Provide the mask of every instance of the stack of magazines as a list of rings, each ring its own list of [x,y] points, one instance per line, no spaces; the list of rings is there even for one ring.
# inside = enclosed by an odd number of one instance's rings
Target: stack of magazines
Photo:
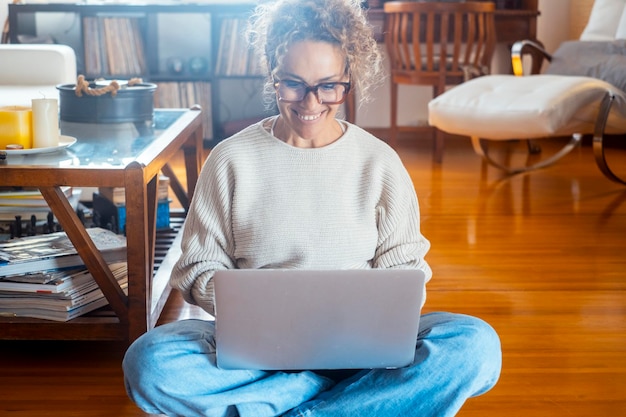
[[[28,219],[33,215],[39,220],[45,220],[50,210],[46,201],[37,189],[14,187],[0,187],[0,222],[14,221],[17,216],[21,216],[24,220]],[[81,194],[70,186],[62,186],[61,190],[74,208],[78,205],[78,200]]]
[[[107,300],[70,241],[64,232],[43,235],[31,236],[0,242],[0,316],[19,317],[29,317],[59,321],[67,321],[109,304]],[[86,230],[100,252],[121,287],[126,293],[128,284],[127,280],[126,241],[125,237],[108,230],[100,228],[91,228]]]

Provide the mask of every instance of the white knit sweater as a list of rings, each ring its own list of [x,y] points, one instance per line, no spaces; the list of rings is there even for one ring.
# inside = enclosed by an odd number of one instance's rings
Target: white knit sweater
[[[263,121],[247,128],[216,146],[203,166],[184,230],[181,256],[174,269],[170,284],[181,291],[185,299],[214,315],[213,286],[211,280],[215,270],[230,268],[289,268],[312,269],[387,268],[415,268],[424,270],[428,280],[433,273],[423,258],[431,245],[420,233],[418,204],[412,182],[398,155],[388,145],[357,126],[343,122],[347,128],[342,137],[328,146],[308,149],[292,147],[266,132]]]

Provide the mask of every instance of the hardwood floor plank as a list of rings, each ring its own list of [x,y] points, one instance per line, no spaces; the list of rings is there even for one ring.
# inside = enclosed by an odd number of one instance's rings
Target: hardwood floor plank
[[[468,138],[447,139],[442,165],[432,163],[430,140],[402,141],[399,152],[412,177],[420,201],[422,230],[433,246],[426,258],[433,268],[425,312],[442,310],[475,315],[488,321],[500,334],[503,348],[503,372],[497,386],[485,395],[470,399],[461,411],[459,417],[605,417],[626,416],[626,194],[626,188],[605,178],[595,165],[590,146],[579,147],[552,167],[512,178],[486,165],[473,153]],[[66,342],[0,341],[0,415],[12,417],[60,417],[87,416],[146,417],[125,395],[121,365],[125,344],[110,342]],[[158,324],[186,318],[210,318],[197,307],[188,306],[174,290]],[[495,144],[495,156],[520,164],[529,159],[521,142]],[[607,149],[607,160],[619,175],[626,176],[626,149]],[[545,155],[556,150],[563,140],[540,141]],[[181,176],[183,155],[172,167]]]

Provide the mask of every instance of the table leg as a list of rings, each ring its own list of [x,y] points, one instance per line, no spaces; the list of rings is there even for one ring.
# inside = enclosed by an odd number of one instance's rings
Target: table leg
[[[139,162],[131,162],[125,169],[126,216],[126,233],[128,252],[128,292],[129,338],[131,342],[151,328],[150,317],[152,270],[151,256],[152,251],[151,242],[154,242],[154,238],[150,238],[155,226],[150,227],[149,219],[155,220],[155,213],[149,214],[152,207],[149,203],[149,194],[143,167]]]
[[[185,168],[187,181],[187,191],[186,191],[168,163],[163,166],[162,171],[166,176],[170,178],[170,185],[182,207],[188,211],[192,196],[193,196],[202,164],[203,134],[202,126],[200,124],[188,138],[183,147]]]
[[[175,173],[169,164],[165,164],[162,169],[163,174],[170,179],[170,186],[181,205],[186,211],[189,209],[190,200],[187,193],[183,187],[180,181],[175,174]]]
[[[58,185],[53,187],[40,187],[40,191],[66,233],[102,291],[121,323],[127,323],[129,319],[128,299],[114,277],[106,262],[88,234],[84,226],[71,206],[65,195]]]
[[[185,165],[187,181],[188,198],[191,200],[194,193],[198,178],[203,162],[203,130],[201,124],[188,139],[183,147],[184,153]]]

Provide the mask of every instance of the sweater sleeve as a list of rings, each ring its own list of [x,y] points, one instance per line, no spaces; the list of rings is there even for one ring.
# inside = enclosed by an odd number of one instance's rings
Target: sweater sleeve
[[[374,268],[406,268],[423,270],[426,276],[426,281],[430,280],[432,273],[431,269],[425,260],[425,256],[430,248],[430,243],[420,232],[420,217],[418,201],[411,178],[402,164],[399,160],[397,164],[392,164],[383,177],[383,185],[377,210],[378,243],[373,264]]]
[[[234,247],[231,224],[232,177],[229,173],[229,167],[223,156],[216,148],[210,154],[201,171],[193,199],[184,227],[182,243],[182,254],[175,266],[169,284],[180,291],[187,302],[200,306],[210,314],[214,315],[214,295],[212,278],[216,270],[235,268],[235,262],[233,258]]]

